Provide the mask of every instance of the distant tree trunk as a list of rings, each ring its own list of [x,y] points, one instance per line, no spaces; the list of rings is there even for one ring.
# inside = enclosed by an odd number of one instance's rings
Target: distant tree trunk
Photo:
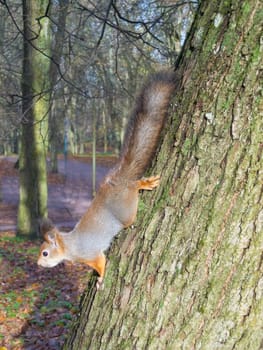
[[[262,3],[258,0],[246,0],[235,2],[203,0],[201,4],[179,62],[183,75],[182,83],[175,97],[172,118],[167,124],[166,133],[152,174],[161,174],[161,185],[156,191],[143,195],[136,229],[123,231],[108,254],[108,263],[104,290],[96,292],[92,283],[82,299],[80,315],[63,349],[141,349],[154,350],[200,349],[204,350],[237,349],[260,350],[263,345],[262,321],[263,317],[263,250],[263,157],[262,74]]]
[[[94,105],[92,119],[92,193],[95,198],[96,192],[96,160],[97,142],[97,110],[95,104]]]
[[[52,95],[51,98],[51,106],[49,118],[49,138],[50,144],[49,142],[50,150],[50,169],[52,173],[58,173],[58,161],[57,159],[59,147],[59,137],[60,133],[58,131],[59,126],[58,125],[55,115],[55,109],[56,101],[52,101]]]
[[[48,11],[49,1],[36,2],[32,0],[23,0],[23,7],[24,39],[24,53],[22,79],[22,87],[23,101],[22,105],[23,115],[22,123],[21,144],[19,159],[20,181],[20,198],[18,212],[18,233],[23,234],[36,234],[38,226],[38,219],[42,218],[47,216],[47,188],[46,165],[46,152],[48,140],[47,133],[49,106],[49,74],[50,61],[47,56],[50,52],[50,23],[48,17],[45,16]]]
[[[55,34],[54,43],[55,43],[52,49],[52,61],[50,67],[50,86],[51,96],[50,101],[52,106],[53,104],[54,89],[57,82],[58,76],[60,79],[59,72],[59,66],[61,61],[63,50],[63,46],[65,35],[66,20],[68,12],[68,7],[69,3],[68,0],[58,0],[58,9],[59,13],[57,26]],[[58,172],[58,164],[57,159],[59,142],[58,137],[58,132],[59,124],[57,120],[56,116],[54,112],[55,108],[50,108],[50,115],[49,122],[50,128],[49,132],[50,138],[50,146],[51,166],[51,170],[54,174]]]
[[[106,153],[108,152],[108,130],[107,126],[106,119],[105,107],[103,107],[102,114],[103,131],[103,152]]]

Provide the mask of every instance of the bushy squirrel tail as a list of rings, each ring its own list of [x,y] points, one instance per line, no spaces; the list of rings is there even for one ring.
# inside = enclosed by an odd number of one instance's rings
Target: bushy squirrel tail
[[[164,123],[172,93],[175,89],[176,81],[176,74],[171,71],[164,71],[153,74],[145,83],[135,102],[135,107],[128,123],[122,151],[120,158],[110,177],[116,179],[120,178],[130,180],[137,180],[142,177],[149,165],[155,153],[162,128]]]

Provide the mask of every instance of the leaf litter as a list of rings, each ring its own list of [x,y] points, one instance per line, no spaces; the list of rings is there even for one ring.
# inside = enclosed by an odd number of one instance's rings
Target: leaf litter
[[[0,350],[56,350],[61,349],[72,323],[78,314],[80,297],[87,285],[91,275],[87,267],[82,265],[61,264],[51,269],[39,268],[36,262],[41,241],[31,241],[17,237],[13,231],[0,232]],[[0,196],[0,212],[5,224],[13,223],[16,214],[17,206],[1,202]],[[0,159],[0,181],[3,176],[13,178],[18,176],[18,170],[14,167],[14,163],[4,159]],[[58,184],[64,182],[64,176],[57,174],[49,174],[48,182]]]
[[[30,350],[43,349],[50,350],[61,349],[71,325],[78,313],[79,300],[86,287],[91,275],[86,267],[82,265],[65,264],[61,264],[51,269],[44,269],[36,265],[40,241],[30,241],[17,237],[11,232],[2,232],[0,235],[0,261],[1,265],[0,276],[1,285],[0,286],[1,299],[0,306],[0,349],[17,350],[24,349]]]

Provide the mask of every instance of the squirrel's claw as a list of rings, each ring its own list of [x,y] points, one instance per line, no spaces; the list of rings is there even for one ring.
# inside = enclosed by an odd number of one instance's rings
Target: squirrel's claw
[[[103,277],[99,277],[97,278],[96,287],[97,291],[105,289],[104,288],[104,286]]]

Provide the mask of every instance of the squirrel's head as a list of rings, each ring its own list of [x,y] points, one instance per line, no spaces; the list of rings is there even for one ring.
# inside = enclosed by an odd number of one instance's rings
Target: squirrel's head
[[[41,246],[37,264],[43,267],[53,267],[55,266],[64,260],[64,248],[63,241],[59,232],[51,223],[49,220],[45,220],[40,226],[40,230],[44,236],[44,242]]]

